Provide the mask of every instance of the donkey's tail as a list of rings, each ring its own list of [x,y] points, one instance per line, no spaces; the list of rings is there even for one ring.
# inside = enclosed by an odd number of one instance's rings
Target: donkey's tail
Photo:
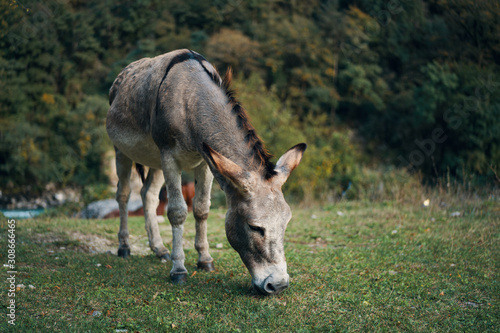
[[[135,164],[137,173],[139,174],[142,182],[144,185],[145,179],[145,170],[143,165],[136,162]]]

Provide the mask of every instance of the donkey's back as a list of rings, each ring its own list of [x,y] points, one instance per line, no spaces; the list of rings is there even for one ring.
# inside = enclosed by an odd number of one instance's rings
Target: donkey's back
[[[212,79],[217,74],[215,69],[196,53],[188,50],[178,50],[152,58],[144,58],[132,63],[122,70],[114,82],[110,90],[110,108],[108,112],[106,125],[109,136],[116,148],[138,163],[157,169],[161,169],[160,149],[174,149],[178,159],[186,164],[183,168],[192,169],[202,161],[201,156],[197,156],[196,147],[200,145],[195,141],[200,137],[199,133],[194,133],[197,128],[202,131],[198,111],[205,109],[201,104],[206,103],[208,95],[219,95],[217,99],[223,105],[225,101],[224,95],[217,86]]]

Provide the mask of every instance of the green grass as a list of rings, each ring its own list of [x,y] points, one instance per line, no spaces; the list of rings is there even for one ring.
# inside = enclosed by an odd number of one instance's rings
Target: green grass
[[[278,296],[264,297],[252,293],[249,274],[235,251],[231,249],[225,237],[223,210],[212,210],[209,222],[209,240],[217,271],[212,273],[195,272],[197,254],[193,247],[194,237],[194,221],[190,216],[185,227],[186,251],[186,266],[191,275],[186,285],[173,286],[169,280],[170,263],[162,263],[149,252],[123,260],[111,254],[94,252],[97,243],[116,252],[118,220],[84,220],[61,218],[22,220],[17,221],[17,282],[27,286],[16,293],[16,330],[27,332],[112,332],[122,329],[132,332],[200,331],[241,332],[379,331],[436,332],[457,331],[498,332],[500,325],[499,268],[500,210],[498,201],[482,201],[444,208],[436,204],[426,208],[409,204],[348,202],[315,209],[294,209],[294,217],[287,228],[285,248],[291,281],[290,288]],[[130,222],[131,242],[144,250],[147,241],[142,218],[132,218]],[[1,223],[0,262],[6,262],[6,219]],[[167,221],[161,225],[162,237],[169,248],[171,240],[170,226]],[[0,324],[0,331],[11,328],[4,319]],[[4,312],[8,299],[3,292],[1,302]],[[453,211],[461,211],[462,217],[449,217]],[[217,243],[223,243],[223,249],[214,248]],[[96,237],[100,242],[88,243]],[[3,276],[7,276],[7,268],[3,268]],[[98,310],[102,315],[92,316]]]

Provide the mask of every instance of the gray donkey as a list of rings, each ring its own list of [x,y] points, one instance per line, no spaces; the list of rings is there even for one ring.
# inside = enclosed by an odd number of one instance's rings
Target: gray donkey
[[[253,287],[264,294],[274,294],[288,287],[289,279],[284,252],[284,232],[292,215],[281,189],[293,169],[297,168],[307,144],[298,144],[286,152],[275,165],[270,161],[271,157],[249,121],[246,113],[230,89],[232,74],[229,69],[223,81],[213,66],[197,53],[189,50],[177,50],[157,57],[141,59],[130,64],[116,78],[110,90],[110,104],[106,124],[107,132],[115,147],[117,172],[119,179],[117,197],[120,211],[119,256],[126,257],[130,255],[129,236],[127,221],[127,204],[130,193],[130,177],[133,162],[150,167],[141,192],[144,208],[145,224],[151,248],[159,258],[172,259],[171,280],[175,283],[184,283],[188,274],[184,264],[183,239],[183,225],[187,215],[187,207],[181,192],[181,170],[194,170],[195,192],[193,211],[196,222],[195,247],[199,254],[198,268],[207,271],[215,270],[209,252],[206,221],[209,213],[211,188],[214,176],[225,193],[228,207],[225,224],[226,234],[231,245],[238,253],[251,274]],[[165,180],[168,196],[168,217],[172,228],[173,240],[171,256],[162,241],[156,218],[158,195]]]

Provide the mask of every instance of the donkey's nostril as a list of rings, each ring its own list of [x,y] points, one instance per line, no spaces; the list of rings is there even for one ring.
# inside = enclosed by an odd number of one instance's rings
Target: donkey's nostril
[[[265,295],[269,295],[278,294],[289,286],[289,277],[286,273],[283,275],[272,275],[268,276],[265,280],[259,283],[253,279],[252,284],[255,290],[260,293]]]
[[[274,294],[278,293],[287,288],[289,284],[288,281],[284,280],[273,283],[271,282],[269,282],[265,283],[264,288],[265,292],[269,294]]]
[[[265,290],[269,293],[274,293],[276,290],[272,283],[267,283],[265,287]]]

